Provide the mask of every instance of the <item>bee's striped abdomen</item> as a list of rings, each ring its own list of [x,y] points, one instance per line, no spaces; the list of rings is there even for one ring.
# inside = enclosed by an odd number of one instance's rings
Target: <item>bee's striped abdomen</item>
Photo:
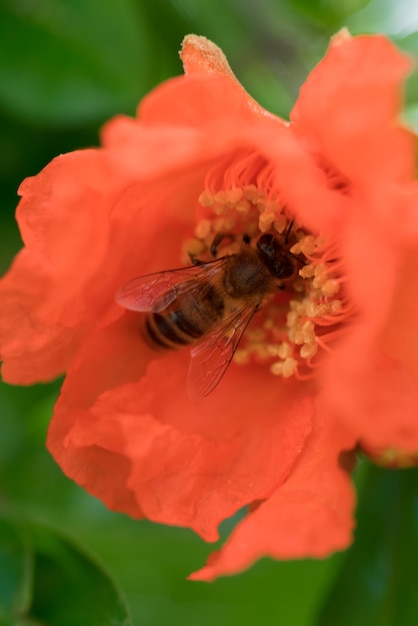
[[[175,309],[160,313],[150,313],[147,317],[145,323],[145,329],[148,338],[155,347],[171,349],[193,343],[199,339],[222,318],[224,306],[223,298],[212,285],[205,285],[200,295],[188,294],[177,300]]]

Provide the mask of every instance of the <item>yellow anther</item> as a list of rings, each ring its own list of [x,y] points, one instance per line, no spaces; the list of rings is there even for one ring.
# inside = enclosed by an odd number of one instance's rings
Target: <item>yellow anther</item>
[[[219,190],[221,191],[216,192],[214,198],[216,203],[218,203],[223,205],[227,203],[228,199],[228,192],[224,190]]]
[[[307,303],[306,310],[306,314],[307,316],[312,318],[316,317],[316,312],[317,306],[314,301],[310,301]]]
[[[310,343],[305,343],[300,349],[300,354],[301,358],[306,359],[313,357],[317,352],[318,350],[318,345],[315,341]]]
[[[274,229],[280,234],[284,232],[287,225],[287,219],[283,213],[282,212],[275,220],[273,226],[274,224]]]
[[[271,364],[270,369],[270,373],[277,376],[281,376],[283,372],[283,361],[278,361]]]
[[[291,253],[296,255],[301,254],[302,250],[301,242],[299,241],[298,240],[290,249],[290,251]]]
[[[244,188],[244,194],[246,199],[253,203],[257,202],[259,197],[259,193],[258,188],[254,185],[249,185],[245,187]]]
[[[203,241],[199,239],[194,238],[192,239],[188,239],[183,242],[183,251],[188,255],[192,256],[196,256],[200,255],[205,251],[206,247]]]
[[[225,211],[225,207],[224,203],[215,202],[211,207],[214,212],[216,215],[220,215]]]
[[[206,219],[201,219],[196,226],[195,230],[195,234],[197,238],[204,240],[211,232],[212,227],[212,223],[210,220]]]
[[[341,311],[342,307],[342,303],[341,300],[333,300],[329,305],[329,313],[332,314],[337,314]]]
[[[279,353],[279,345],[275,344],[268,344],[267,347],[267,353],[268,351],[269,356],[274,357],[280,356]]]
[[[200,203],[202,207],[211,207],[213,206],[215,201],[213,195],[213,194],[206,190],[200,194],[199,199],[199,203]]]
[[[284,378],[288,378],[294,375],[297,369],[298,363],[296,359],[292,358],[287,358],[283,363],[282,375]]]
[[[299,276],[300,276],[305,279],[313,277],[315,274],[315,267],[313,264],[309,264],[304,266],[299,270]]]
[[[226,233],[232,232],[236,225],[236,220],[232,217],[223,217],[217,218],[214,222],[214,232],[217,233],[219,232]]]
[[[235,210],[239,213],[244,215],[249,213],[250,209],[250,203],[245,199],[241,199],[235,206]]]
[[[268,213],[274,214],[274,218],[276,218],[276,214],[277,214],[279,210],[279,206],[277,201],[272,199],[271,199],[264,201],[263,206],[264,210]]]
[[[266,212],[262,212],[259,218],[259,228],[261,232],[267,232],[271,227],[275,218],[275,217],[274,213]]]
[[[266,336],[266,335],[265,331],[261,328],[252,328],[254,329],[249,329],[247,333],[248,339],[255,342],[264,340]]]
[[[259,360],[264,360],[262,361],[268,360],[271,356],[269,352],[269,345],[261,342],[258,342],[253,344],[252,348],[252,352],[257,356]]]
[[[297,322],[299,318],[299,314],[298,314],[297,310],[290,310],[287,315],[287,325],[290,327],[294,326]]]
[[[305,336],[303,332],[300,328],[291,328],[289,332],[289,339],[294,342],[293,343],[297,345],[301,345],[305,343]]]
[[[231,189],[226,192],[227,202],[232,205],[234,205],[240,201],[243,197],[243,192],[242,188],[238,187],[236,187]]]
[[[314,278],[312,282],[313,287],[317,289],[321,289],[327,279],[325,274],[318,273]]]
[[[304,338],[304,343],[307,343],[313,340],[314,340],[315,336],[315,326],[313,322],[311,320],[307,320],[302,326],[302,330]]]
[[[280,358],[284,360],[291,357],[293,353],[292,345],[288,342],[282,342],[278,348],[278,355]]]
[[[339,281],[336,279],[328,279],[321,287],[321,291],[324,295],[325,296],[329,297],[335,295],[339,290]]]
[[[308,235],[303,237],[302,237],[298,243],[299,243],[300,247],[300,252],[305,255],[312,255],[314,251],[315,247],[315,240],[313,236],[312,235]]]
[[[234,362],[238,364],[239,365],[246,365],[250,362],[251,358],[249,353],[247,350],[243,349],[237,349],[235,353],[233,358]]]

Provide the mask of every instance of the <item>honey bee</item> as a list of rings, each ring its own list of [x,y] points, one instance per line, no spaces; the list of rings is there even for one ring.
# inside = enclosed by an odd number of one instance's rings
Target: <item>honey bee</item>
[[[193,266],[154,273],[131,280],[116,293],[116,301],[128,310],[147,313],[144,322],[144,332],[147,342],[156,349],[173,349],[192,344],[188,381],[189,398],[193,400],[198,400],[210,394],[221,380],[229,365],[244,332],[254,315],[266,301],[296,275],[301,259],[291,253],[288,237],[280,237],[272,233],[263,233],[252,243],[248,235],[244,235],[236,253],[228,254],[207,262],[192,258]],[[216,258],[217,248],[224,236],[219,232],[210,249],[212,255]]]

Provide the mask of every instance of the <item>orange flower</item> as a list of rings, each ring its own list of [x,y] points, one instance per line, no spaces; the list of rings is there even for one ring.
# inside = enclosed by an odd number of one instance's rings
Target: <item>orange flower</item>
[[[279,558],[322,556],[351,544],[354,496],[348,474],[340,460],[343,452],[359,446],[375,456],[389,449],[408,454],[418,450],[418,359],[416,266],[418,219],[412,136],[398,123],[402,84],[411,64],[384,36],[350,38],[344,31],[335,37],[327,54],[305,83],[288,124],[264,110],[239,86],[219,48],[202,37],[186,36],[181,55],[187,74],[161,85],[140,104],[137,119],[115,118],[102,131],[103,148],[59,156],[38,175],[22,183],[17,217],[25,246],[1,283],[2,311],[0,334],[4,379],[15,384],[29,384],[67,373],[49,430],[48,447],[66,474],[114,509],[163,523],[190,527],[208,541],[216,541],[218,523],[248,504],[249,510],[224,547],[193,578],[207,580],[242,570],[264,554]],[[270,233],[295,271],[282,281],[276,277],[277,295],[265,299],[244,334],[229,368],[216,390],[198,402],[189,401],[186,382],[191,349],[156,350],[143,339],[144,314],[124,309],[114,298],[130,279],[190,264],[188,257],[209,261],[211,245],[218,232],[224,234],[217,253],[230,259],[244,249],[258,259],[259,233]]]

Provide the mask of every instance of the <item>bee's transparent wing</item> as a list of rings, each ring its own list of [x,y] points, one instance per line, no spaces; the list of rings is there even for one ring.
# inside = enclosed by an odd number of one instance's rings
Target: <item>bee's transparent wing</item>
[[[229,315],[209,333],[205,336],[204,340],[192,348],[188,379],[189,396],[191,400],[198,400],[210,394],[221,380],[229,365],[245,330],[257,309],[257,305],[246,305]]]
[[[201,286],[211,283],[223,268],[225,261],[225,256],[214,261],[199,265],[159,272],[138,277],[126,283],[115,295],[116,302],[128,310],[140,312],[162,312],[179,297],[187,293],[198,291]]]

